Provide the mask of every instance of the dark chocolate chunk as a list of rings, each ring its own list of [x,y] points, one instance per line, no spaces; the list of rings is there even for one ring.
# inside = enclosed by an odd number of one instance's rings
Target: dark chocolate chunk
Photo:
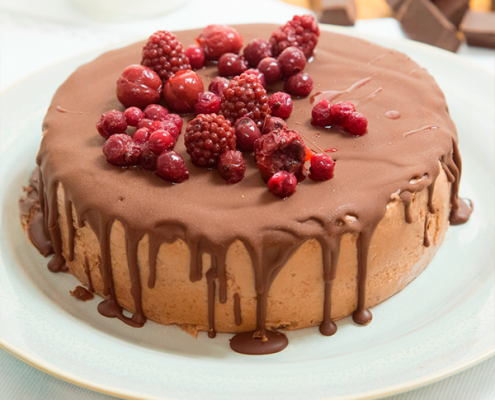
[[[457,35],[457,31],[455,27],[440,11],[433,3],[428,0],[406,0],[399,10],[396,16],[409,38],[455,52],[458,48],[461,42]]]
[[[460,26],[461,31],[463,32],[466,38],[468,45],[473,46],[492,48],[495,48],[495,12],[488,12],[486,13],[469,11],[465,16]]]
[[[447,18],[447,19],[458,28],[466,12],[468,11],[469,7],[470,0],[432,0],[433,2],[438,8]]]
[[[394,12],[397,12],[400,8],[404,2],[404,0],[386,0],[387,4],[391,7]]]
[[[311,0],[312,9],[317,13],[318,22],[322,23],[346,26],[353,26],[356,19],[356,5],[355,0]]]

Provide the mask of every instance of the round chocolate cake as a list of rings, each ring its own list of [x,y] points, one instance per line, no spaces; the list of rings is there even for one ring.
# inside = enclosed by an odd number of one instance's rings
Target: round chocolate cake
[[[457,135],[443,94],[431,76],[406,55],[359,39],[322,31],[314,56],[305,69],[315,82],[311,96],[293,99],[294,107],[287,125],[301,134],[307,147],[316,151],[329,151],[336,163],[334,178],[326,182],[303,181],[292,197],[282,200],[269,193],[252,154],[244,156],[247,167],[244,180],[228,186],[218,174],[192,165],[181,136],[175,149],[184,159],[191,178],[177,186],[163,181],[154,174],[135,168],[117,168],[107,163],[102,152],[103,139],[94,126],[103,113],[111,109],[124,110],[116,96],[116,81],[126,66],[139,63],[144,42],[106,53],[75,71],[56,92],[43,124],[43,138],[37,160],[40,175],[33,178],[29,197],[40,202],[21,200],[31,241],[45,255],[54,254],[47,267],[54,272],[67,269],[92,291],[104,297],[97,310],[106,317],[116,317],[129,325],[140,327],[149,319],[165,325],[175,324],[192,333],[199,331],[236,333],[230,344],[234,350],[254,355],[279,351],[287,345],[286,336],[277,330],[319,326],[321,334],[332,335],[337,329],[334,321],[351,315],[357,324],[367,324],[373,319],[369,309],[397,293],[422,272],[439,248],[449,224],[466,221],[470,210],[458,197],[461,163],[457,143]],[[323,128],[311,126],[311,109],[320,99],[352,101],[369,122],[367,135],[353,138],[337,127]],[[269,38],[277,25],[235,25],[246,43],[256,37]],[[196,71],[206,86],[218,74],[215,64]],[[184,46],[193,43],[202,30],[192,30],[175,33]],[[269,94],[281,90],[281,83],[268,87]],[[185,125],[193,117],[184,115]],[[124,316],[123,308],[134,315]]]

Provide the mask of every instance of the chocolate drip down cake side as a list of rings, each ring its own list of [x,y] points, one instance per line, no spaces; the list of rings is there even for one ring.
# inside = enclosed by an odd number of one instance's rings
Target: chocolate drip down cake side
[[[444,95],[428,72],[402,53],[337,33],[321,32],[311,16],[297,17],[280,27],[270,24],[219,26],[173,33],[161,30],[143,42],[109,52],[78,68],[56,92],[43,124],[43,136],[35,170],[20,204],[21,218],[33,245],[49,260],[48,267],[51,272],[69,271],[91,292],[101,295],[97,309],[103,316],[117,318],[133,327],[141,327],[148,319],[166,325],[174,324],[193,334],[205,330],[212,339],[218,333],[232,333],[231,348],[244,354],[266,354],[282,350],[289,343],[282,331],[318,326],[321,334],[331,336],[338,330],[335,321],[351,315],[355,323],[365,325],[372,321],[371,308],[403,289],[425,269],[442,243],[449,225],[466,222],[472,209],[458,195],[461,168],[456,129],[450,117]],[[77,297],[90,298],[82,288],[71,293]]]

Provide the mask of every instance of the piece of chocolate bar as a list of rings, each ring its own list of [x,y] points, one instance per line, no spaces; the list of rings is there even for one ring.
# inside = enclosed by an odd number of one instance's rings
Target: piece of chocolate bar
[[[460,26],[461,31],[464,33],[468,45],[473,46],[492,48],[495,48],[495,12],[480,12],[468,11],[465,16]]]
[[[432,0],[439,10],[446,16],[449,21],[458,28],[466,12],[468,11],[469,7],[470,0]]]
[[[404,2],[404,0],[386,0],[387,4],[391,7],[394,12],[397,12],[400,8]]]
[[[409,38],[454,52],[457,50],[461,42],[457,34],[457,29],[440,11],[433,3],[428,0],[406,0],[399,10],[396,16]]]
[[[355,0],[311,0],[312,9],[316,12],[318,21],[322,23],[346,26],[353,26],[356,19],[356,5]]]

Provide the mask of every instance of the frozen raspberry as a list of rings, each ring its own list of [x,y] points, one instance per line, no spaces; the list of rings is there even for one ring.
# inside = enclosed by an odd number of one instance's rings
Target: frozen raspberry
[[[234,184],[240,181],[244,178],[244,174],[246,169],[246,167],[241,151],[229,150],[222,153],[219,160],[218,165],[218,170],[222,178],[227,181],[228,184]]]
[[[293,173],[289,173],[285,171],[279,171],[271,177],[268,181],[268,190],[273,194],[278,197],[283,199],[291,196],[295,192],[297,183],[297,179]]]
[[[292,112],[293,107],[293,103],[290,95],[286,93],[282,92],[277,92],[269,97],[268,103],[271,109],[271,113],[273,116],[285,119],[289,118]]]
[[[198,94],[198,100],[195,106],[195,115],[201,114],[205,114],[218,113],[220,106],[220,98],[212,92],[203,92]]]
[[[249,152],[253,151],[254,147],[254,143],[261,135],[260,131],[257,126],[250,118],[246,117],[242,117],[236,121],[234,128],[235,128],[236,140],[237,149],[243,152]]]
[[[322,100],[313,107],[312,112],[312,119],[311,124],[314,126],[326,127],[331,125],[333,122],[331,114],[331,103],[326,100]]]
[[[100,119],[96,125],[96,127],[101,136],[107,139],[112,135],[125,133],[127,128],[127,122],[124,113],[116,110],[112,110],[103,114]]]
[[[252,119],[257,125],[260,130],[262,128],[264,120],[270,113],[270,108],[268,104],[268,97],[265,90],[256,76],[249,74],[243,74],[238,77],[234,77],[229,86],[224,92],[222,97],[219,114],[223,116],[232,123],[241,117],[246,116]]]
[[[205,55],[203,49],[197,45],[191,45],[186,48],[184,52],[185,54],[188,58],[192,68],[196,70],[200,69],[204,66],[205,62]]]
[[[174,183],[180,183],[185,181],[189,179],[189,173],[187,169],[184,161],[180,154],[179,154],[174,151],[166,151],[158,156],[156,162],[156,173],[158,177],[166,181]]]
[[[165,119],[165,118],[168,114],[168,110],[162,106],[158,104],[151,104],[144,109],[144,118],[150,119],[156,121],[161,121]]]
[[[362,114],[358,112],[354,112],[348,115],[343,125],[344,128],[352,135],[359,136],[364,136],[367,132],[367,128],[368,122],[366,117]]]
[[[175,141],[172,135],[168,132],[164,130],[159,130],[152,132],[149,138],[148,142],[149,148],[154,154],[159,155],[168,150],[172,149],[175,145]]]
[[[275,58],[267,57],[260,61],[257,68],[263,74],[265,78],[267,83],[270,84],[277,82],[282,77],[282,73],[281,68],[279,63]]]
[[[183,125],[183,121],[182,119],[179,115],[175,114],[168,114],[164,121],[169,121],[175,124],[179,132],[179,135],[182,129]]]
[[[183,51],[183,47],[176,36],[172,33],[167,31],[158,31],[150,36],[143,48],[141,64],[152,69],[159,75],[163,82],[167,81],[172,75],[182,70],[190,70],[191,66],[187,57]]]
[[[229,121],[220,115],[212,114],[200,114],[189,123],[184,136],[184,140],[187,152],[191,157],[193,164],[198,167],[212,168],[216,168],[221,154],[228,150],[235,150],[236,144],[236,139],[235,132]]]
[[[229,53],[233,53],[238,54],[243,44],[243,38],[233,27],[224,25],[210,25],[203,29],[200,35],[196,40],[199,45],[203,50],[207,59],[210,60],[218,60],[222,54]]]
[[[304,97],[308,96],[311,92],[313,88],[313,83],[311,78],[308,74],[303,72],[299,72],[289,78],[286,82],[284,86],[284,91],[290,94],[295,96]]]
[[[309,59],[313,54],[314,49],[318,41],[320,34],[318,25],[313,16],[309,15],[305,15],[301,16],[294,16],[292,20],[281,26],[274,31],[270,39],[270,42],[274,56],[277,56],[288,47],[293,46],[297,47],[302,50],[306,58]]]
[[[159,76],[152,70],[146,67],[139,65],[129,65],[123,72],[117,82],[117,90],[116,92],[118,100],[127,108],[133,106],[143,109],[150,104],[158,103],[161,97],[162,89],[162,82]]]
[[[269,115],[265,121],[265,123],[262,132],[263,135],[267,134],[275,130],[283,129],[287,129],[287,125],[284,120],[278,117],[270,116]]]
[[[194,111],[194,106],[197,101],[199,93],[203,92],[204,87],[200,77],[195,72],[188,70],[178,72],[167,81],[164,86],[164,98],[170,108],[180,113],[186,113]]]
[[[311,165],[309,171],[309,178],[315,181],[326,181],[332,179],[334,170],[335,164],[331,157],[323,153],[314,154],[311,158]]]
[[[221,98],[222,95],[224,91],[229,85],[230,81],[228,79],[220,77],[215,77],[210,83],[208,89],[211,92],[215,94],[219,97]]]
[[[356,110],[352,102],[347,101],[343,101],[335,104],[332,104],[330,109],[332,120],[336,124],[342,125],[348,116]]]
[[[133,166],[138,164],[139,162],[141,152],[141,148],[131,137],[126,134],[115,134],[108,139],[103,146],[103,152],[108,163],[118,166]]]
[[[264,39],[260,38],[256,38],[249,42],[246,46],[243,51],[243,55],[248,62],[251,67],[256,68],[261,60],[267,57],[272,57],[272,49],[270,44]]]
[[[295,47],[288,47],[279,55],[278,59],[281,69],[283,78],[289,78],[293,75],[303,70],[306,65],[306,59],[302,51]]]
[[[245,71],[250,67],[244,57],[231,53],[225,53],[219,58],[218,63],[218,72],[220,76],[231,77],[239,75]]]
[[[150,143],[146,142],[141,145],[141,155],[139,163],[140,168],[147,171],[155,171],[156,169],[156,163],[157,157],[149,148],[149,144]]]
[[[304,167],[306,152],[306,147],[302,139],[296,131],[287,129],[269,132],[269,134],[263,135],[255,142],[254,146],[255,156],[258,167],[265,182],[269,180],[271,176],[280,171],[284,171],[292,173],[297,177],[298,181],[304,180],[306,172]]]
[[[137,129],[133,136],[133,138],[136,143],[143,144],[146,142],[148,142],[151,132],[152,131],[148,128],[139,128],[141,129]]]
[[[261,73],[258,69],[254,69],[252,68],[245,71],[246,74],[251,74],[257,76],[261,83],[264,88],[266,88],[266,80],[263,73]]]
[[[136,127],[139,122],[143,119],[144,115],[142,111],[139,108],[135,107],[129,107],[124,111],[124,115],[126,119],[128,125],[135,127]]]

